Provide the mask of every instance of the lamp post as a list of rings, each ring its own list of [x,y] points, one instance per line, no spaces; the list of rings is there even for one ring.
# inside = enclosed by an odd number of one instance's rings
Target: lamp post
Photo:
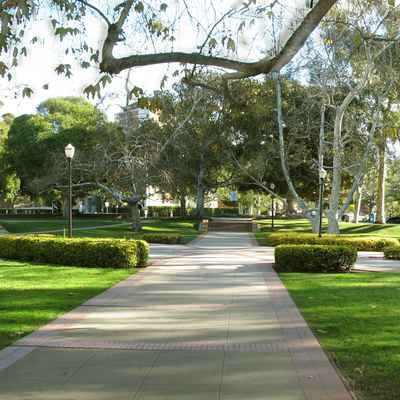
[[[321,168],[319,172],[319,178],[320,182],[319,189],[319,225],[318,236],[322,238],[322,222],[323,204],[323,195],[324,185],[324,181],[327,175],[326,169],[322,168]]]
[[[106,214],[108,214],[110,204],[107,200],[104,204],[106,208]]]
[[[68,163],[69,186],[68,205],[68,235],[71,239],[72,235],[72,171],[71,166],[72,160],[74,156],[75,150],[74,146],[72,144],[68,144],[65,148],[64,150]]]
[[[275,206],[274,201],[275,197],[274,193],[275,185],[276,184],[272,183],[270,184],[270,188],[273,193],[272,192],[271,205],[271,225],[272,231],[274,228],[274,218]]]

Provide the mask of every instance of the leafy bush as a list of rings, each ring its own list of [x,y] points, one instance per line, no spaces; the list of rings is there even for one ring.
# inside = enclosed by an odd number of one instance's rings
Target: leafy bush
[[[147,234],[144,234],[140,237],[144,240],[149,243],[168,244],[180,244],[182,241],[182,235],[178,234],[156,234],[151,233]]]
[[[332,272],[349,272],[357,259],[357,251],[355,248],[346,246],[318,245],[281,245],[275,248],[275,266],[278,271],[283,272],[321,272],[325,273]]]
[[[283,244],[299,244],[322,245],[341,245],[354,247],[359,251],[382,251],[386,247],[399,245],[399,241],[397,239],[373,237],[359,237],[339,235],[323,235],[320,239],[317,234],[310,233],[288,232],[277,232],[266,236],[265,241],[266,245],[275,246]]]
[[[390,246],[385,248],[384,250],[384,254],[385,258],[390,259],[396,260],[400,260],[400,246],[398,245],[396,246]]]
[[[153,218],[168,218],[172,215],[171,214],[175,216],[177,215],[181,215],[181,208],[177,206],[149,206],[147,207],[148,213],[148,217]]]
[[[138,240],[108,239],[74,238],[69,238],[53,237],[49,235],[43,236],[32,235],[26,236],[9,236],[0,236],[0,257],[9,259],[33,261],[66,265],[96,267],[124,267],[128,268],[138,266],[143,266],[147,263],[149,248],[146,242]]]

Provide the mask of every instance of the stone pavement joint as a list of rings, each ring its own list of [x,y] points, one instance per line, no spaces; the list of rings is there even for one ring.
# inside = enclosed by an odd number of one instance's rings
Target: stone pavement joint
[[[252,246],[252,237],[247,233],[229,232],[210,232],[188,246],[152,246],[152,265],[125,280],[0,352],[0,400],[210,400],[351,400],[352,396],[315,338],[277,275],[272,268],[273,256],[271,249]]]

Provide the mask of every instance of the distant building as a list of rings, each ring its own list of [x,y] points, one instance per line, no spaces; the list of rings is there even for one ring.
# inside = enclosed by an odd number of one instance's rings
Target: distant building
[[[122,126],[124,132],[128,132],[131,129],[136,129],[145,121],[151,120],[158,121],[158,116],[150,111],[150,110],[138,107],[137,103],[129,105],[126,109],[119,113],[117,113],[115,117],[117,122]]]

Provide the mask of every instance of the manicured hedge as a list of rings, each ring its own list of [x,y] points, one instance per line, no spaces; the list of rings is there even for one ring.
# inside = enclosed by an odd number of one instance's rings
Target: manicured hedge
[[[320,239],[317,234],[310,233],[288,232],[276,232],[278,233],[273,233],[265,237],[265,245],[275,246],[283,244],[294,244],[327,245],[341,245],[354,247],[359,251],[382,251],[386,247],[399,245],[399,241],[397,239],[373,237],[359,237],[340,235],[330,235],[324,234]]]
[[[168,244],[180,244],[182,241],[182,235],[178,234],[142,234],[142,239],[149,243]]]
[[[357,258],[357,249],[348,246],[316,245],[281,245],[275,248],[275,268],[280,272],[318,272],[326,273],[349,272],[353,266]]]
[[[384,249],[384,254],[385,258],[390,259],[396,260],[400,260],[400,247],[399,245],[397,246],[391,246]]]
[[[137,240],[109,239],[75,238],[71,239],[67,238],[55,237],[48,235],[40,235],[14,236],[8,235],[6,236],[0,236],[0,258],[50,263],[66,265],[94,267],[111,267],[118,268],[123,267],[128,268],[146,265],[148,259],[149,247],[145,241]]]

